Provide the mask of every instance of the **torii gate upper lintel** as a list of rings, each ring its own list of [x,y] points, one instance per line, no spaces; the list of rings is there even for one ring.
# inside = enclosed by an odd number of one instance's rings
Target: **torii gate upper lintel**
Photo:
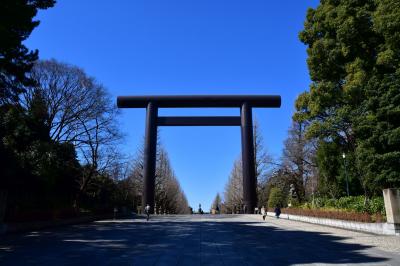
[[[144,160],[144,185],[142,199],[142,207],[149,203],[152,213],[154,206],[155,174],[156,160],[157,126],[241,126],[242,156],[243,180],[243,197],[245,213],[253,213],[255,207],[257,202],[256,187],[256,178],[254,156],[253,133],[252,108],[279,108],[281,105],[281,97],[277,95],[164,95],[162,96],[118,96],[116,105],[120,108],[146,108],[146,122],[145,137]],[[223,107],[227,108],[232,107],[239,107],[241,111],[240,116],[190,117],[185,116],[169,117],[162,117],[158,116],[158,108],[189,108],[191,107],[205,108],[212,107]]]

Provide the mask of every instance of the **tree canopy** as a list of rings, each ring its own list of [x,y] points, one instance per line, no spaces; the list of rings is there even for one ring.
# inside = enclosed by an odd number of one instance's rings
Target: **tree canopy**
[[[0,2],[0,92],[0,104],[18,101],[18,94],[25,90],[24,86],[31,85],[32,81],[27,75],[35,62],[38,58],[38,50],[30,51],[23,43],[30,35],[33,30],[39,25],[39,21],[33,19],[36,15],[39,9],[46,9],[55,5],[55,0],[4,0]]]
[[[355,1],[351,0],[325,0],[315,9],[309,9],[300,39],[307,47],[308,57],[307,61],[312,82],[309,90],[300,95],[296,102],[297,111],[293,118],[299,121],[308,122],[307,137],[319,139],[319,165],[324,165],[322,160],[329,160],[330,155],[346,153],[351,166],[349,174],[356,178],[366,194],[373,194],[383,188],[400,186],[400,71],[399,65],[400,53],[400,2],[393,0],[376,1],[372,0]],[[337,157],[324,164],[341,168]],[[330,175],[340,175],[331,171]]]

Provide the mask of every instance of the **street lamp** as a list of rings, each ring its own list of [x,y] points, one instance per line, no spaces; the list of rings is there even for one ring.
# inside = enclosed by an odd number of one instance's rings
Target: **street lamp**
[[[346,155],[344,152],[342,155],[344,162],[344,168],[345,174],[346,186],[347,196],[349,196],[349,187],[347,174],[346,163]]]

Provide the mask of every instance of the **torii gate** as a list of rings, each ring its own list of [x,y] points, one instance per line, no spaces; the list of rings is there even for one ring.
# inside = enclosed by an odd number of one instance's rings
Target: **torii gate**
[[[243,197],[244,209],[246,213],[253,213],[257,203],[255,161],[253,138],[252,108],[279,108],[281,104],[281,97],[276,95],[181,95],[177,96],[167,95],[161,96],[121,96],[117,97],[117,106],[120,108],[146,108],[146,123],[145,136],[144,159],[144,185],[142,199],[142,207],[150,205],[153,214],[155,191],[155,174],[156,160],[157,126],[241,126],[242,157],[243,185]],[[186,116],[174,116],[166,117],[158,116],[158,108],[191,108],[189,107],[203,108],[216,107],[218,108],[223,107],[227,108],[234,107],[240,108],[241,116],[218,116],[212,117],[196,116],[192,117]]]

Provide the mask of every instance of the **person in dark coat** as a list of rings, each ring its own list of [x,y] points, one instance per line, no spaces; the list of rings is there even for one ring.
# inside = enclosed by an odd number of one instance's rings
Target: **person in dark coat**
[[[145,208],[146,217],[147,221],[149,221],[150,215],[150,206],[148,203]]]
[[[276,205],[275,210],[275,214],[276,218],[280,218],[279,217],[281,213],[281,210],[279,205]]]

